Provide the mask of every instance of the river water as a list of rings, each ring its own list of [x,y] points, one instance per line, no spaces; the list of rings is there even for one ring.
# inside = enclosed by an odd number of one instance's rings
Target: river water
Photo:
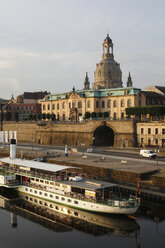
[[[93,247],[97,248],[118,247],[126,248],[130,247],[163,248],[165,247],[165,207],[154,203],[142,203],[142,205],[135,215],[136,219],[127,217],[108,215],[99,215],[86,212],[66,207],[58,204],[50,205],[48,201],[43,201],[41,206],[38,198],[22,195],[17,196],[16,199],[8,200],[3,194],[0,198],[0,248],[22,248],[37,247],[41,248],[58,247],[81,248]]]

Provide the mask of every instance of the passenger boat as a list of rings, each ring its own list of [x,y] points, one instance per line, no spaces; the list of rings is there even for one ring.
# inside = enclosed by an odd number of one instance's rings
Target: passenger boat
[[[134,214],[140,205],[140,200],[136,197],[132,197],[128,199],[118,198],[113,194],[114,190],[118,187],[117,184],[89,179],[84,178],[76,171],[79,169],[72,167],[59,165],[55,164],[45,163],[16,158],[16,144],[15,140],[11,140],[10,151],[10,158],[0,158],[0,162],[1,166],[0,171],[0,186],[11,188],[16,188],[20,192],[24,193],[47,200],[71,207],[84,210],[95,212],[117,214]]]

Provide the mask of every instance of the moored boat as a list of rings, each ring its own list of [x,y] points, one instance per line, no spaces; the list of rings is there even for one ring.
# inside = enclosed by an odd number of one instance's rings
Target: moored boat
[[[12,188],[15,187],[18,191],[37,197],[64,205],[79,209],[95,212],[118,214],[134,214],[138,208],[140,204],[139,198],[135,197],[132,197],[128,199],[119,197],[117,198],[114,192],[118,185],[116,184],[103,181],[99,181],[83,178],[79,169],[72,167],[54,164],[38,162],[29,160],[19,159],[16,158],[16,145],[13,140],[10,149],[10,158],[0,158],[1,167],[0,170],[0,186]]]

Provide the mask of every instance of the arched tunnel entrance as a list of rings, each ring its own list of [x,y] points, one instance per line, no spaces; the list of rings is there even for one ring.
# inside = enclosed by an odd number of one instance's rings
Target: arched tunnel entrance
[[[100,146],[113,146],[114,142],[114,132],[110,127],[106,126],[99,126],[94,132],[93,145]]]

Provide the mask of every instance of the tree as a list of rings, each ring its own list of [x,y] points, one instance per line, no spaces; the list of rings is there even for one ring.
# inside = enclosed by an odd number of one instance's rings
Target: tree
[[[92,118],[96,118],[97,116],[96,112],[92,112],[91,115]]]
[[[46,117],[49,121],[51,116],[50,114],[51,113],[47,113],[46,116]]]
[[[29,120],[32,120],[33,116],[32,114],[29,114]]]
[[[43,113],[42,115],[42,119],[45,120],[46,118],[46,113]]]
[[[90,112],[85,112],[85,116],[84,114],[85,119],[89,119],[91,115]]]
[[[51,114],[51,120],[54,121],[56,120],[56,118],[55,114]]]
[[[37,119],[40,120],[41,120],[41,116],[42,118],[41,113],[40,113],[38,114],[37,115]]]
[[[104,118],[110,117],[109,116],[109,112],[104,112],[103,114]]]
[[[97,116],[100,118],[103,117],[103,113],[102,112],[98,112]]]

